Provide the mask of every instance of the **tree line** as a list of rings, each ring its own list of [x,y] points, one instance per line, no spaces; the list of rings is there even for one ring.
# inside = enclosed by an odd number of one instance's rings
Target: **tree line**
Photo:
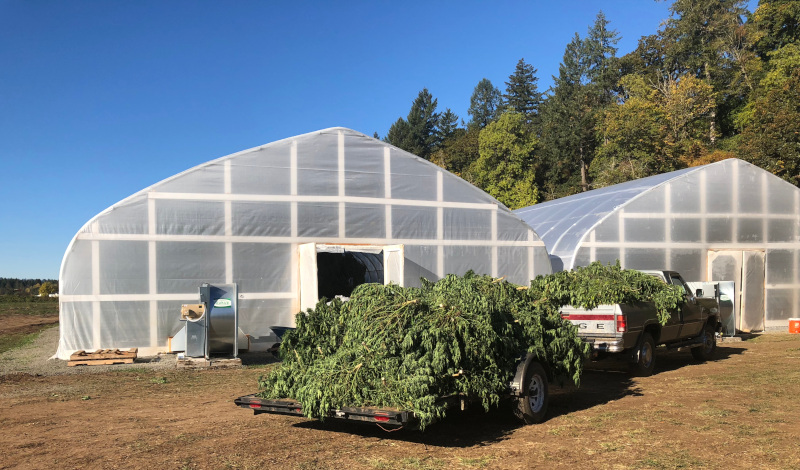
[[[800,0],[761,0],[753,13],[747,10],[742,0],[675,0],[670,7],[671,15],[654,34],[640,38],[636,49],[624,56],[617,56],[619,36],[601,11],[583,37],[576,33],[567,45],[553,85],[543,93],[538,88],[537,69],[522,57],[501,90],[484,77],[476,86],[470,98],[467,123],[448,108],[438,112],[438,101],[427,88],[420,91],[407,116],[394,121],[383,140],[445,168],[479,187],[513,209],[589,190],[661,173],[736,157],[753,163],[796,185],[800,185]]]
[[[58,280],[34,279],[0,278],[0,295],[19,295],[23,296],[32,295],[46,295],[58,292]]]

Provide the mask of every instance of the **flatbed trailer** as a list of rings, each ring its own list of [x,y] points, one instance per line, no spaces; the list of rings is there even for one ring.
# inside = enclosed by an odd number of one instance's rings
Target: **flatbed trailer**
[[[528,424],[538,423],[544,421],[549,400],[549,382],[552,378],[544,366],[532,356],[526,356],[518,362],[515,374],[508,388],[508,397],[517,400],[517,405],[514,409],[515,415]],[[414,427],[419,420],[413,411],[378,407],[353,407],[343,407],[329,412],[328,417],[337,419],[363,422],[394,427]],[[290,398],[266,399],[251,394],[234,399],[234,403],[240,407],[253,410],[254,414],[265,413],[304,417],[301,402]],[[469,402],[467,397],[455,395],[439,398],[440,402],[447,403],[449,409],[459,408],[465,410]]]

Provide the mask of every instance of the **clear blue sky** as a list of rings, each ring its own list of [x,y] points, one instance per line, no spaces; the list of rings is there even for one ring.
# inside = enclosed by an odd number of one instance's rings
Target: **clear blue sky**
[[[644,0],[570,1],[450,1],[394,2],[376,0],[357,2],[305,1],[290,2],[149,0],[0,0],[0,162],[4,175],[0,188],[0,277],[57,278],[63,254],[73,235],[93,216],[127,196],[185,169],[241,150],[328,127],[345,126],[370,135],[376,130],[382,137],[397,118],[406,115],[419,90],[427,86],[442,110],[448,107],[464,119],[473,87],[485,76],[501,89],[521,57],[536,67],[543,92],[552,84],[566,45],[577,31],[583,38],[600,9],[620,35],[619,56],[633,50],[640,36],[654,33],[667,16],[670,3]]]

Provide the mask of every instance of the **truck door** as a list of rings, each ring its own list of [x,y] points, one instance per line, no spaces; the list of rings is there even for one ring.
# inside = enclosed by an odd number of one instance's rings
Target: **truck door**
[[[670,283],[681,287],[684,291],[686,301],[681,311],[682,319],[682,325],[680,335],[683,339],[698,335],[703,327],[702,308],[696,303],[694,295],[679,275],[672,273],[670,276]]]

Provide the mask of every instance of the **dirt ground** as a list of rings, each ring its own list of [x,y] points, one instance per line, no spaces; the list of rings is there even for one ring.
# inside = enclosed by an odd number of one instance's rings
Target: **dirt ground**
[[[614,368],[586,371],[581,388],[553,386],[548,421],[527,427],[517,422],[508,409],[460,412],[422,432],[402,430],[390,433],[373,426],[252,413],[233,404],[233,398],[255,392],[257,377],[271,366],[263,361],[233,370],[176,370],[173,355],[129,366],[67,368],[63,361],[45,361],[56,350],[57,328],[50,328],[24,350],[0,354],[0,468],[260,469],[265,468],[334,469],[425,469],[480,468],[520,469],[543,465],[555,468],[708,468],[712,469],[751,468],[787,469],[800,468],[798,402],[800,395],[800,335],[768,334],[743,341],[719,343],[716,361],[700,364],[693,361],[688,351],[658,351],[656,375],[646,378],[632,378]]]
[[[3,315],[0,324],[0,335],[19,334],[26,334],[35,332],[40,330],[45,326],[53,325],[58,323],[58,315],[39,316],[19,315]]]

